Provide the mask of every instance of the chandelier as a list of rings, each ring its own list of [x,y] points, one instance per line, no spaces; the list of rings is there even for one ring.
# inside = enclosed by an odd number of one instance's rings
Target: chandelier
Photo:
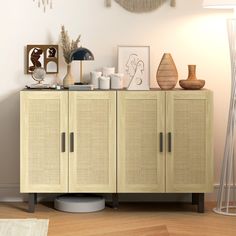
[[[49,7],[50,7],[51,10],[53,7],[53,1],[51,0],[34,0],[32,1],[37,2],[39,8],[41,8],[42,7],[44,11],[45,13],[48,6]]]

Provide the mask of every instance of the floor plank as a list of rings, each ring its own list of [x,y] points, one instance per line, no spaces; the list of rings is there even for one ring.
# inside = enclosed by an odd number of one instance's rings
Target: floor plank
[[[75,236],[108,235],[112,232],[128,230],[134,230],[143,227],[154,227],[166,225],[169,233],[172,236],[236,236],[236,217],[230,217],[218,215],[212,212],[213,204],[207,204],[205,214],[196,213],[194,206],[189,204],[161,203],[121,203],[118,210],[107,208],[103,211],[95,213],[85,214],[73,214],[60,212],[53,209],[51,204],[38,204],[36,208],[36,213],[32,214],[27,212],[27,203],[0,203],[0,219],[30,218],[49,219],[49,236]]]

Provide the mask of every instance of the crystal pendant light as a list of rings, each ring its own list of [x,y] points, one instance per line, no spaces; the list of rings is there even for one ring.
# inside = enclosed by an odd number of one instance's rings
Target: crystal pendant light
[[[41,8],[42,7],[44,11],[45,13],[46,11],[46,10],[49,6],[51,10],[53,7],[53,1],[51,0],[34,0],[32,1],[37,2],[38,7]]]

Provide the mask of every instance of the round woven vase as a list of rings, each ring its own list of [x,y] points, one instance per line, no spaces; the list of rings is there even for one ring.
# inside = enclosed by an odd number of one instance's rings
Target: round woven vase
[[[176,66],[172,57],[170,53],[165,53],[163,56],[160,64],[157,71],[156,78],[158,84],[161,89],[166,90],[174,89],[178,81],[178,72]]]

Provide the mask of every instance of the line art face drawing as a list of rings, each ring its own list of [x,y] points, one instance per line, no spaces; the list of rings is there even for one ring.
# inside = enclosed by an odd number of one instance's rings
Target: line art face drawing
[[[128,90],[149,90],[150,88],[150,47],[148,46],[118,46],[118,72],[124,74],[124,87]]]
[[[125,70],[127,74],[129,77],[129,83],[128,87],[133,83],[135,83],[137,85],[142,85],[144,77],[144,75],[145,65],[143,60],[141,60],[137,54],[130,54],[127,61],[125,66]]]

